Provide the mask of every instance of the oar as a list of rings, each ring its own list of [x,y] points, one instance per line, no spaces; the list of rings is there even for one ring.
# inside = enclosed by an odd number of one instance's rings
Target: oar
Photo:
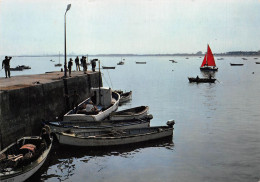
[[[216,81],[218,81],[220,83],[217,78]]]

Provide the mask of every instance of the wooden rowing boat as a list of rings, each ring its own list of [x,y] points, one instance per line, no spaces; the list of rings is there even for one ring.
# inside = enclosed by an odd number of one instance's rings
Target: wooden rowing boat
[[[7,182],[12,181],[17,182],[24,181],[34,174],[44,163],[52,147],[52,142],[49,146],[43,145],[41,137],[37,136],[30,136],[21,138],[4,149],[0,153],[0,182]]]
[[[169,126],[160,126],[144,128],[139,128],[123,130],[106,131],[88,132],[74,132],[70,133],[60,132],[56,133],[59,143],[65,145],[77,146],[86,147],[102,147],[126,145],[138,143],[142,142],[146,142],[163,138],[168,137],[173,135],[173,125],[176,123],[173,121],[168,121],[167,124]]]
[[[192,77],[188,77],[189,81],[189,82],[204,83],[213,83],[217,80],[213,78],[202,78],[194,77],[196,78]]]
[[[127,119],[125,120],[136,119],[152,119],[153,116],[147,113],[149,112],[149,106],[138,106],[140,107],[136,107],[119,111],[110,113],[109,117],[109,120],[122,120]]]
[[[63,121],[51,122],[44,122],[52,129],[50,130],[54,133],[59,132],[63,132],[69,130],[72,132],[85,131],[85,132],[90,131],[110,130],[114,129],[118,129],[122,130],[123,129],[140,128],[149,127],[150,125],[150,119],[143,119],[145,120],[139,119],[132,119],[130,120],[119,120],[115,121],[107,120],[102,121],[84,122],[78,122],[74,121],[70,122]]]

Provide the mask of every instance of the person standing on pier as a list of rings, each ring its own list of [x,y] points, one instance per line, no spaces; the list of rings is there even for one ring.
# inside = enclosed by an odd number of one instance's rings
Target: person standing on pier
[[[76,71],[80,71],[80,69],[79,60],[78,55],[75,60],[76,67]]]
[[[96,63],[97,59],[93,59],[92,61],[91,59],[92,71],[95,72]]]
[[[2,70],[4,66],[5,68],[5,73],[7,79],[7,75],[10,79],[10,60],[13,58],[11,57],[5,56],[5,58],[2,62]]]
[[[69,73],[69,77],[71,77],[71,71],[73,63],[72,61],[73,61],[71,57],[70,60],[68,64]]]
[[[86,58],[87,57],[83,56],[83,70],[85,75],[87,71],[87,65]]]

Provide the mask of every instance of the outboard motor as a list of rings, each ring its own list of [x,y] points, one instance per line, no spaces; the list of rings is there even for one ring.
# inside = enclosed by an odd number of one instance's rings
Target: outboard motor
[[[166,124],[170,127],[174,127],[172,126],[176,123],[175,122],[174,120],[168,120]]]

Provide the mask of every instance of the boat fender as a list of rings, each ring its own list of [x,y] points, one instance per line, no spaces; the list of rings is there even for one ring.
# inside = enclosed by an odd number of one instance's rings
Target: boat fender
[[[176,123],[175,122],[174,120],[168,120],[166,124],[170,127],[174,127],[172,126]]]

